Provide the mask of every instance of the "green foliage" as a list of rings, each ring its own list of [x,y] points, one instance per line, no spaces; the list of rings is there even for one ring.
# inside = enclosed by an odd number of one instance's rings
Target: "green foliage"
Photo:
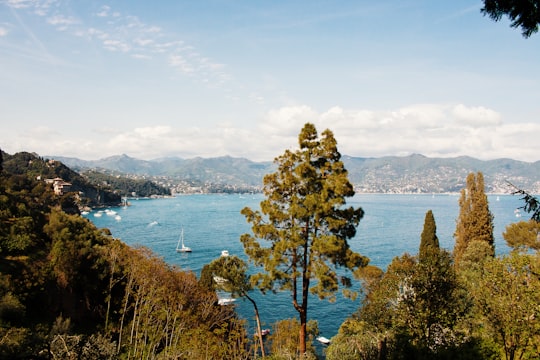
[[[459,267],[461,259],[470,243],[474,241],[482,241],[489,245],[491,249],[490,256],[494,256],[495,252],[493,229],[493,216],[489,209],[487,196],[484,191],[484,179],[482,173],[478,172],[477,174],[471,173],[467,176],[466,183],[466,188],[462,189],[459,204],[460,210],[454,235],[455,239],[455,245],[453,253],[455,265]]]
[[[302,352],[299,347],[299,335],[301,325],[297,319],[282,319],[273,324],[271,333],[268,337],[267,341],[270,345],[270,352],[272,355],[271,359],[306,359],[315,358],[315,350],[313,346],[313,341],[318,333],[318,325],[316,321],[309,321],[307,325],[307,336],[308,338],[306,350]]]
[[[377,359],[386,359],[387,355],[394,352],[391,348],[393,341],[387,338],[388,334],[378,332],[366,323],[355,318],[351,318],[346,320],[340,327],[338,334],[332,338],[332,343],[327,347],[326,356],[326,360],[353,360],[360,359],[364,360]]]
[[[371,278],[363,304],[356,318],[350,320],[359,325],[351,332],[351,325],[340,330],[341,335],[332,350],[334,356],[338,359],[338,354],[368,359],[402,358],[453,359],[466,342],[466,338],[459,328],[460,323],[468,314],[471,303],[464,287],[456,275],[451,255],[438,247],[438,242],[433,242],[436,237],[434,218],[427,213],[423,234],[422,256],[418,259],[407,254],[394,258],[383,276],[375,276]],[[429,239],[433,244],[425,246]]]
[[[252,283],[264,291],[291,290],[293,305],[300,315],[300,353],[305,351],[308,298],[309,294],[333,300],[340,284],[350,284],[350,278],[337,276],[336,268],[341,267],[353,271],[368,264],[368,259],[350,250],[347,240],[355,235],[356,227],[363,216],[362,208],[345,207],[346,198],[354,195],[354,191],[340,157],[333,134],[328,130],[324,131],[320,139],[314,126],[308,123],[304,127],[299,136],[300,149],[294,152],[288,150],[275,160],[278,167],[277,172],[264,176],[264,192],[266,199],[261,202],[259,212],[245,207],[241,212],[252,225],[253,235],[245,234],[240,237],[246,253],[256,266],[261,267],[263,271],[252,276]],[[269,242],[271,246],[265,247],[260,242]]]
[[[81,204],[92,206],[107,204],[118,204],[122,201],[120,196],[107,189],[100,189],[90,184],[83,177],[60,162],[53,160],[44,160],[37,155],[26,152],[22,152],[12,155],[6,155],[4,158],[4,168],[8,183],[8,188],[18,191],[18,186],[13,182],[17,181],[27,190],[37,186],[28,184],[32,182],[38,183],[41,188],[41,192],[35,192],[34,195],[46,194],[53,198],[57,197],[50,191],[44,191],[46,188],[50,190],[51,185],[45,185],[45,179],[49,179],[60,178],[72,184],[70,189],[80,197]],[[72,208],[71,204],[65,203],[68,207]],[[70,201],[69,197],[63,201]],[[21,184],[23,180],[26,184]]]
[[[424,222],[423,232],[422,230],[420,245],[419,250],[419,260],[421,261],[426,258],[431,249],[439,249],[439,242],[438,238],[436,234],[436,225],[435,220],[433,214],[430,209],[426,214]]]
[[[230,307],[217,305],[216,293],[199,285],[194,274],[185,272],[169,267],[147,249],[127,249],[124,255],[126,261],[124,293],[119,322],[119,348],[129,359],[152,358],[156,357],[200,359],[211,358],[244,358],[246,350],[244,324],[238,320]]]
[[[533,220],[522,221],[508,225],[503,233],[503,236],[508,246],[516,250],[531,250],[540,251],[540,223]]]
[[[54,196],[50,188],[30,174],[47,170],[39,166],[47,164],[31,154],[21,154],[8,160],[9,170],[21,171],[17,176],[3,171],[0,177],[0,315],[0,358],[96,359],[129,358],[179,358],[202,359],[213,358],[246,359],[248,349],[243,322],[237,319],[232,308],[217,306],[215,293],[199,286],[194,275],[170,267],[146,249],[133,249],[112,238],[108,229],[98,230],[86,219],[61,210],[74,204],[70,198]],[[53,168],[56,163],[47,163]]]
[[[247,264],[237,256],[221,256],[221,257],[204,266],[201,272],[201,278],[198,282],[206,288],[222,290],[230,293],[234,297],[239,296],[244,297],[250,301],[253,305],[257,324],[257,331],[260,349],[263,357],[265,356],[265,351],[261,329],[260,317],[257,305],[253,298],[249,296],[248,292],[253,288],[247,274]]]
[[[487,260],[484,265],[482,271],[475,280],[475,286],[471,286],[470,290],[474,296],[477,307],[485,322],[488,326],[486,330],[504,350],[505,359],[509,360],[516,359],[531,359],[536,357],[540,348],[540,288],[540,258],[536,255],[530,255],[513,252],[507,256]]]
[[[155,195],[171,195],[170,189],[166,188],[151,181],[143,179],[137,179],[129,178],[126,176],[115,176],[109,175],[92,170],[83,173],[82,175],[92,184],[101,188],[106,188],[115,193],[125,196],[131,196],[135,194],[140,197],[149,197]]]
[[[222,256],[212,261],[205,269],[201,274],[201,280],[203,279],[211,280],[212,284],[211,288],[216,288],[223,291],[230,292],[232,296],[245,296],[252,289],[247,272],[247,264],[238,257],[233,255],[234,256]],[[222,281],[216,282],[215,280],[217,275]]]
[[[538,222],[540,222],[540,201],[536,197],[521,189],[516,188],[513,184],[509,183],[515,190],[512,195],[522,195],[521,201],[522,199],[525,203],[523,207],[519,207],[528,213],[532,213],[531,220]]]
[[[483,14],[488,16],[495,21],[499,21],[505,15],[509,18],[512,27],[521,29],[523,37],[527,38],[538,31],[538,26],[540,22],[540,1],[536,0],[525,1],[511,0],[484,0],[484,5],[481,11]]]

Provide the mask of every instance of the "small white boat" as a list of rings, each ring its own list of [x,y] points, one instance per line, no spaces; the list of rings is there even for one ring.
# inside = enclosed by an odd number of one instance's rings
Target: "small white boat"
[[[117,214],[116,211],[108,209],[106,209],[105,212],[108,216],[115,216]]]
[[[236,301],[236,299],[232,298],[221,298],[219,299],[218,300],[218,304],[223,306],[226,305],[230,305]]]
[[[177,244],[176,251],[177,252],[185,253],[186,252],[192,252],[192,250],[191,248],[184,245],[184,234],[183,229],[182,227],[180,239]]]
[[[270,334],[270,329],[261,329],[261,335],[264,337]],[[256,332],[252,335],[255,337],[259,336],[258,335],[258,333]]]
[[[115,218],[116,221],[121,221],[121,219],[122,219],[120,215],[116,215]]]
[[[330,339],[327,338],[323,336],[318,336],[316,339],[316,340],[325,345],[331,344],[330,343]]]
[[[224,257],[230,256],[229,255],[229,251],[227,250],[222,250],[221,252],[221,256]]]

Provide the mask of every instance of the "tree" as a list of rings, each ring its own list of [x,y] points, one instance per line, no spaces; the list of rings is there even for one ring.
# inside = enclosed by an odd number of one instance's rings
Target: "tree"
[[[525,203],[525,206],[519,207],[528,213],[532,213],[531,220],[533,220],[540,223],[540,201],[534,196],[522,189],[517,188],[517,187],[510,183],[508,184],[516,190],[511,194],[516,195],[522,195],[521,201],[522,199]]]
[[[454,268],[451,255],[448,251],[440,249],[436,232],[436,226],[432,211],[427,211],[420,244],[418,258],[407,254],[394,258],[382,276],[374,274],[370,276],[363,305],[358,314],[359,330],[353,332],[353,339],[338,338],[341,344],[355,345],[357,354],[363,354],[364,358],[370,358],[367,354],[373,353],[372,358],[393,358],[399,354],[405,358],[452,358],[452,354],[459,352],[464,343],[458,325],[469,310],[470,302]]]
[[[540,263],[538,255],[521,254],[514,251],[502,258],[494,258],[486,260],[482,273],[478,276],[476,285],[470,289],[476,301],[477,306],[494,338],[503,347],[506,360],[519,359],[530,359],[537,358],[540,345],[540,294],[540,280],[538,276]]]
[[[201,281],[203,285],[211,283],[211,287],[223,290],[231,293],[231,296],[239,296],[244,297],[250,301],[253,305],[257,324],[257,333],[261,350],[262,357],[265,358],[265,353],[259,313],[257,305],[253,298],[249,296],[249,292],[252,288],[247,271],[247,264],[237,256],[222,256],[214,260],[209,264],[204,266],[201,272]]]
[[[508,225],[503,233],[503,237],[509,246],[514,249],[518,249],[522,248],[526,250],[531,249],[536,251],[540,251],[540,223],[533,220],[522,221]]]
[[[467,176],[466,183],[466,188],[462,189],[459,201],[460,210],[454,235],[455,239],[454,256],[455,265],[458,266],[469,245],[474,241],[478,241],[485,242],[491,248],[490,255],[494,256],[495,252],[493,230],[493,216],[489,209],[487,196],[484,191],[484,180],[482,172],[478,172],[477,174],[471,173]]]
[[[246,207],[241,212],[252,225],[252,234],[243,234],[241,239],[246,253],[254,264],[264,270],[252,276],[253,283],[263,291],[272,290],[284,290],[291,291],[293,308],[298,312],[300,321],[299,342],[299,350],[302,355],[306,350],[306,331],[309,293],[333,301],[340,284],[350,287],[351,281],[349,277],[337,275],[337,266],[353,271],[367,265],[368,258],[352,251],[347,240],[355,236],[356,227],[363,216],[362,208],[346,207],[346,198],[355,195],[342,161],[333,134],[330,130],[325,130],[320,138],[313,124],[306,123],[299,136],[300,149],[295,151],[287,150],[275,160],[279,170],[264,177],[264,191],[266,198],[260,203],[261,211],[254,211]],[[261,245],[262,240],[271,243],[267,248]]]
[[[540,22],[540,1],[536,0],[529,0],[525,1],[515,0],[484,0],[484,7],[480,10],[483,14],[488,16],[495,21],[499,21],[505,14],[511,21],[511,26],[515,28],[521,28],[523,37],[527,38],[538,31],[538,26]]]
[[[438,238],[436,234],[436,227],[435,220],[433,214],[430,209],[425,216],[424,226],[422,231],[420,244],[419,251],[419,260],[421,261],[427,257],[430,249],[439,249],[439,242]]]

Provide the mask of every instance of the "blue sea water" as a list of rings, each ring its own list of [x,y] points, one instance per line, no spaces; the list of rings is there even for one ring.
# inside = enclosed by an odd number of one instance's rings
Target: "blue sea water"
[[[129,245],[141,245],[151,249],[168,263],[199,274],[204,265],[219,257],[222,250],[228,250],[231,255],[236,255],[247,261],[240,239],[241,234],[250,232],[250,227],[240,212],[246,205],[254,210],[258,208],[263,195],[226,195],[210,194],[206,195],[186,195],[163,199],[132,199],[129,207],[112,208],[117,214],[103,212],[101,217],[95,217],[96,210],[86,216],[98,227],[110,229],[115,238],[119,238]],[[425,215],[428,210],[432,210],[435,218],[439,240],[442,247],[452,250],[454,243],[453,235],[459,210],[458,195],[403,195],[359,194],[348,200],[348,205],[363,207],[365,214],[357,230],[357,235],[349,241],[351,249],[369,257],[372,264],[384,269],[393,258],[407,252],[413,254],[417,253]],[[336,302],[321,301],[314,297],[310,298],[308,318],[317,320],[320,332],[324,336],[330,338],[336,334],[342,322],[360,307],[360,299],[353,301],[339,296]],[[501,234],[509,223],[527,219],[526,214],[521,218],[516,217],[515,209],[523,205],[519,197],[508,195],[488,195],[489,207],[494,216],[496,252],[501,255],[509,251]],[[257,302],[263,327],[270,327],[277,320],[297,317],[288,292],[262,294],[255,290],[252,295]],[[235,302],[237,311],[245,319],[253,330],[255,322],[252,304],[240,299]],[[183,227],[185,245],[192,248],[193,253],[177,253],[175,249]],[[359,283],[354,283],[355,288],[359,289]]]

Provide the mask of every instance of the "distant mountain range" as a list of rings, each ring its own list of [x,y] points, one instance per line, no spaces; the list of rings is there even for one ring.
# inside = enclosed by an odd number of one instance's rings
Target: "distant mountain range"
[[[349,178],[358,193],[435,193],[458,192],[464,187],[465,179],[470,172],[483,172],[487,193],[509,193],[513,190],[508,182],[531,193],[540,193],[540,161],[531,163],[507,159],[484,161],[469,157],[443,158],[430,158],[422,155],[414,154],[409,156],[401,157],[393,156],[377,158],[366,158],[343,156],[342,159],[349,174]],[[128,174],[136,176],[160,178],[162,183],[168,181],[172,187],[185,183],[202,188],[207,185],[260,190],[264,175],[276,171],[276,166],[271,162],[254,162],[244,158],[225,157],[184,159],[180,158],[166,158],[151,160],[142,160],[122,155],[90,161],[67,157],[51,156],[47,158],[58,160],[75,170],[80,171],[91,169]]]

